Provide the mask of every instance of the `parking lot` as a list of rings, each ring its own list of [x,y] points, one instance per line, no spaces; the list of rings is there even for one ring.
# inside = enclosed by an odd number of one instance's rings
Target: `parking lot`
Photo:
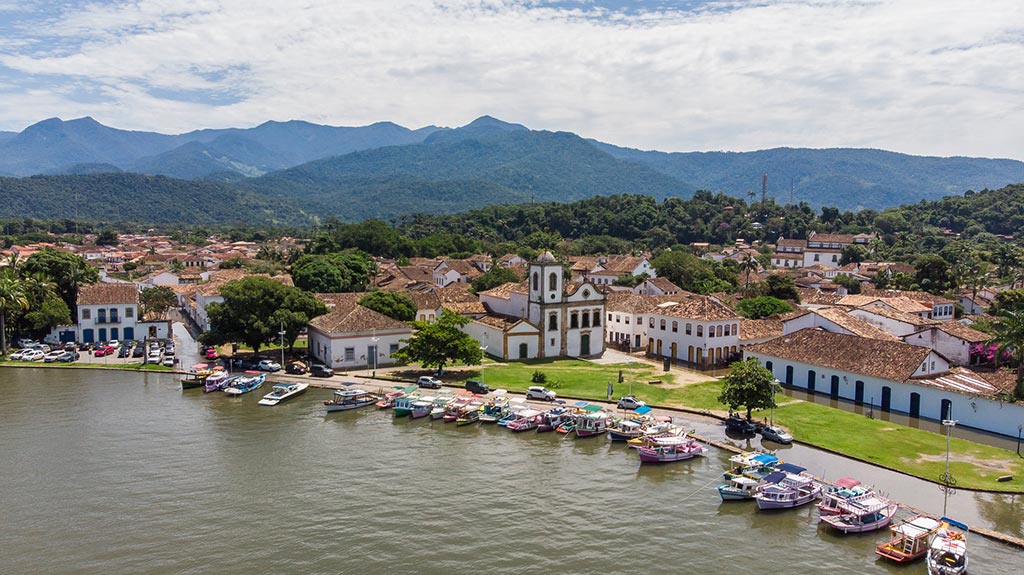
[[[138,341],[126,342],[115,341],[93,344],[66,344],[52,345],[35,342],[20,342],[28,346],[11,352],[10,359],[16,361],[24,361],[30,363],[83,363],[114,366],[123,365],[136,365],[141,363],[160,364],[170,367],[178,367],[179,363],[175,355],[176,351],[173,340],[152,340],[145,342]]]

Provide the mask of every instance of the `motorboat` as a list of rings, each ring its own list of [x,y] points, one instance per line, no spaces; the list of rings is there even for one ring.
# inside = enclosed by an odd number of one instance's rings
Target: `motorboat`
[[[570,410],[563,407],[556,407],[541,413],[539,422],[537,428],[537,432],[548,432],[556,429],[570,417]]]
[[[918,515],[898,524],[890,526],[891,540],[876,547],[876,554],[887,559],[900,563],[909,562],[923,557],[928,550],[929,541],[939,530],[941,523],[933,518],[923,515]]]
[[[842,477],[836,480],[835,484],[827,489],[824,493],[821,501],[818,506],[820,516],[834,515],[846,512],[842,505],[845,502],[852,499],[865,498],[871,495],[870,490],[861,485],[860,481],[854,478],[846,477]]]
[[[755,496],[759,509],[764,510],[793,508],[807,504],[821,496],[824,487],[813,478],[805,474],[806,469],[789,463],[782,463],[777,466],[777,470],[764,478],[756,490]]]
[[[576,438],[584,438],[596,436],[607,432],[612,419],[610,415],[602,410],[599,406],[586,406],[585,413],[576,416],[575,421],[574,431]]]
[[[497,421],[497,425],[505,427],[512,421],[516,420],[520,413],[529,409],[529,407],[524,398],[515,398],[510,401],[504,416]]]
[[[968,526],[943,516],[940,520],[940,527],[930,542],[926,558],[927,569],[930,575],[962,575],[966,573],[968,567],[967,544]]]
[[[654,446],[642,446],[637,449],[641,463],[664,463],[681,461],[691,459],[703,455],[707,449],[691,438],[683,436]]]
[[[728,483],[719,485],[717,489],[723,501],[747,500],[754,498],[756,488],[760,482],[745,476],[740,475],[729,478]]]
[[[384,395],[376,404],[377,408],[386,409],[392,408],[398,399],[419,389],[419,386],[410,386],[406,387],[397,387],[392,391]]]
[[[439,395],[435,397],[430,414],[431,420],[442,419],[448,406],[455,400],[455,396],[449,391],[442,391]]]
[[[332,399],[323,402],[326,412],[346,411],[368,406],[375,404],[375,403],[382,398],[378,395],[362,389],[345,389],[334,391]]]
[[[309,383],[281,383],[273,385],[271,392],[263,397],[258,403],[261,405],[272,406],[277,405],[304,393],[309,387]]]
[[[780,464],[779,458],[773,454],[760,452],[750,452],[735,455],[729,459],[736,466],[723,473],[724,477],[728,479],[737,476],[745,476],[752,479],[760,480],[776,470],[776,466]]]
[[[846,499],[838,504],[839,513],[823,515],[820,518],[822,522],[843,533],[861,533],[873,531],[889,526],[900,505],[883,497],[871,494],[871,496]]]
[[[420,400],[421,397],[418,391],[412,391],[403,395],[395,400],[393,406],[393,414],[395,418],[407,416],[411,414],[413,403]],[[416,387],[416,390],[420,388]]]
[[[247,372],[229,383],[223,390],[225,394],[236,396],[250,392],[262,386],[267,374],[251,372]]]
[[[410,417],[413,419],[429,416],[434,407],[435,396],[423,396],[412,403],[410,410]]]
[[[518,413],[515,419],[507,423],[506,428],[514,432],[519,432],[537,429],[540,424],[541,418],[541,412],[533,409],[525,409]]]
[[[462,426],[477,423],[479,420],[482,410],[483,402],[476,400],[478,401],[472,401],[461,410],[456,420],[457,426]]]

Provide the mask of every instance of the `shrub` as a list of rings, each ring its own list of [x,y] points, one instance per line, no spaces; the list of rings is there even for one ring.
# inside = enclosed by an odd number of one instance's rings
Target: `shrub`
[[[547,382],[547,378],[546,374],[539,370],[535,370],[533,374],[531,379],[532,383],[539,384],[544,384]]]

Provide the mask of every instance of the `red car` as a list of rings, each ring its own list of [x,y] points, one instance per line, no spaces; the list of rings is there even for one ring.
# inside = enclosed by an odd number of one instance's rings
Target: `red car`
[[[206,354],[205,355],[207,360],[214,360],[218,359],[219,356],[217,352],[214,348],[211,347],[206,350]]]
[[[93,353],[94,357],[102,357],[115,354],[116,350],[114,347],[107,345],[109,346],[99,346],[95,349]]]

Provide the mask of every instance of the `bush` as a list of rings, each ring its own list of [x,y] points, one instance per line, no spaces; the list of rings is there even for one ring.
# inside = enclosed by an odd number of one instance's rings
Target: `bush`
[[[547,378],[546,374],[539,370],[535,370],[533,374],[531,379],[532,383],[539,384],[544,384],[547,382]]]

